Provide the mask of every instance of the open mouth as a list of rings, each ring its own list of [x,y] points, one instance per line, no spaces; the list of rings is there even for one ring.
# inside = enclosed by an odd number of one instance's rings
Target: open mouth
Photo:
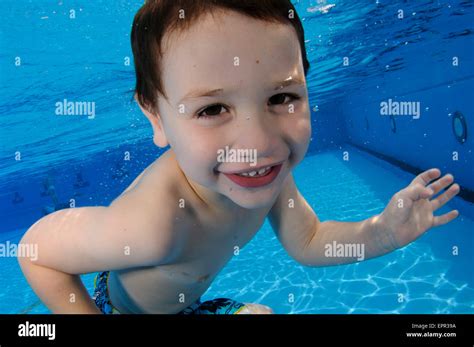
[[[257,170],[251,170],[243,172],[229,174],[228,172],[223,174],[235,183],[243,187],[248,188],[259,187],[267,185],[274,181],[281,169],[282,163],[276,165],[264,167]]]

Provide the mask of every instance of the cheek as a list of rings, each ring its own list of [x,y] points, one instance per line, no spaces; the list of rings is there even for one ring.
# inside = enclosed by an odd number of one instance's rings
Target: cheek
[[[305,155],[308,149],[311,137],[311,122],[309,118],[304,118],[306,119],[301,119],[298,123],[296,127],[296,135],[297,141],[295,146],[297,155],[297,162],[301,161]]]
[[[306,116],[297,121],[297,125],[296,123],[297,132],[301,137],[307,139],[309,142],[309,140],[311,136],[311,118]]]
[[[212,168],[216,166],[217,156],[217,150],[221,147],[215,142],[215,138],[212,134],[195,130],[181,134],[179,138],[174,140],[173,149],[181,166],[185,173],[198,178],[197,176],[207,176]]]
[[[311,137],[311,121],[308,113],[303,113],[302,114],[296,115],[292,118],[288,118],[283,126],[287,140],[289,143],[289,145],[298,151],[306,151]]]
[[[294,118],[286,120],[283,125],[283,138],[290,150],[291,151],[290,164],[292,167],[296,165],[302,161],[308,149],[310,141],[311,135],[311,122],[309,117],[305,114],[300,114],[299,116],[295,116]]]

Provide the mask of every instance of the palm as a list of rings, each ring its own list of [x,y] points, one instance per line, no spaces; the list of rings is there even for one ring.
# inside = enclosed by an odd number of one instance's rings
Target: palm
[[[438,169],[431,169],[420,174],[413,180],[409,186],[395,194],[392,198],[381,216],[385,224],[391,232],[397,247],[401,247],[411,242],[420,236],[426,231],[432,227],[448,223],[458,215],[458,211],[452,211],[440,216],[436,216],[432,213],[440,208],[455,196],[459,191],[459,186],[455,183],[447,190],[435,198],[431,198],[452,183],[454,178],[450,175],[446,175],[438,180],[440,173]]]

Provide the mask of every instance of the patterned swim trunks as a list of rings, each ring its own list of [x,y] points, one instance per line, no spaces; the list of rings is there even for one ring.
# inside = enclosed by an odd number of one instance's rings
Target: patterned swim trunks
[[[222,298],[215,299],[203,302],[199,299],[194,303],[177,314],[236,314],[243,309],[245,305],[231,299]],[[108,271],[97,273],[94,282],[94,294],[92,298],[95,302],[96,306],[105,314],[120,314],[120,311],[112,305],[108,293],[108,280],[110,272]]]

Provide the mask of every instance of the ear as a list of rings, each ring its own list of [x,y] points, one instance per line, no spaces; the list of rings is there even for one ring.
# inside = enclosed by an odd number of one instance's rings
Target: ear
[[[146,116],[150,123],[152,127],[153,131],[153,140],[156,146],[161,147],[161,148],[165,147],[169,144],[164,131],[162,122],[161,117],[157,112],[153,111],[151,107],[146,107],[140,104],[137,97],[137,95],[135,92],[134,98],[139,106],[144,115]]]

